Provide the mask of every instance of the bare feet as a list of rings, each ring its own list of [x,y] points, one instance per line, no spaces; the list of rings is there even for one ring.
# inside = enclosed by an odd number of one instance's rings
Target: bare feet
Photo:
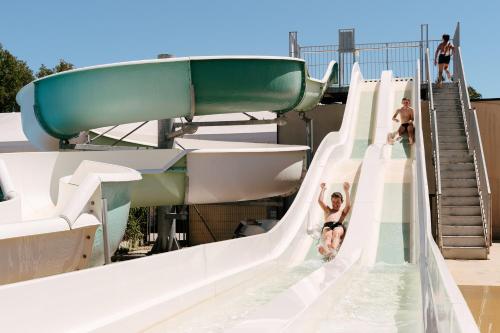
[[[318,252],[322,255],[326,255],[327,253],[327,252],[323,246],[321,245],[319,245],[318,248]]]
[[[390,132],[387,136],[387,144],[393,145],[394,144],[394,140],[391,133]]]

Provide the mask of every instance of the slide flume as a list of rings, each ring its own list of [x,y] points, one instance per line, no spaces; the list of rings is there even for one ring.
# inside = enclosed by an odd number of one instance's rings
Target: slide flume
[[[196,115],[205,115],[269,110],[279,114],[294,110],[306,111],[316,106],[329,84],[338,82],[338,64],[332,61],[321,81],[309,77],[304,60],[295,58],[252,56],[229,56],[224,57],[193,57],[137,61],[81,68],[52,75],[36,80],[22,88],[16,98],[21,108],[24,131],[29,140],[43,150],[57,149],[58,139],[68,139],[78,136],[80,132],[107,126],[144,121],[184,117],[191,118]]]

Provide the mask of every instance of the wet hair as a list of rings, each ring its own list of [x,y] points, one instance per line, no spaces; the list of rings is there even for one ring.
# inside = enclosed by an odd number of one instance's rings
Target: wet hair
[[[442,39],[446,42],[448,42],[450,38],[451,37],[447,34],[443,34],[442,37]]]
[[[342,203],[343,201],[343,197],[341,193],[339,192],[333,192],[331,196],[331,199],[336,198],[340,198]]]
[[[402,99],[403,103],[405,100],[410,101],[410,99],[406,97],[403,97]]]

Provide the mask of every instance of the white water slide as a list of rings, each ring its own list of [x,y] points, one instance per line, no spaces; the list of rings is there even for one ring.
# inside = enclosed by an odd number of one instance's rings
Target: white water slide
[[[479,332],[477,327],[430,234],[430,215],[420,114],[420,87],[418,73],[415,79],[395,79],[390,72],[383,72],[381,80],[365,81],[355,64],[341,130],[324,137],[293,204],[279,224],[266,234],[198,246],[126,262],[1,286],[0,293],[3,330],[11,332],[41,331],[60,332],[74,331],[119,332],[201,332],[205,331],[262,332],[419,332]],[[313,237],[322,223],[322,213],[317,202],[320,182],[326,182],[330,191],[339,191],[344,180],[352,183],[353,206],[345,239],[337,257],[324,265],[316,252],[317,241]],[[405,142],[389,146],[385,144],[387,133],[394,129],[391,118],[403,95],[410,98],[416,111],[416,143],[412,148]]]

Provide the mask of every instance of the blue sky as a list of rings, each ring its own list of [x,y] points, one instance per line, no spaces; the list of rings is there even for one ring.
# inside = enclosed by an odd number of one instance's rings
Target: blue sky
[[[463,57],[469,84],[473,86],[487,98],[500,97],[497,81],[500,76],[500,70],[496,61],[500,52],[499,36],[500,32],[500,1],[413,1],[390,1],[386,0],[368,1],[353,0],[347,1],[295,1],[259,1],[220,0],[202,1],[111,1],[107,0],[71,1],[0,1],[0,43],[17,57],[26,61],[30,67],[36,71],[42,63],[52,68],[61,57],[79,67],[122,61],[153,58],[159,53],[171,53],[177,56],[236,54],[288,55],[288,31],[298,31],[301,45],[316,45],[337,43],[338,28],[355,28],[357,43],[418,40],[420,36],[420,23],[429,23],[430,37],[438,39],[445,32],[452,35],[457,21],[461,22],[462,31],[461,38]]]

